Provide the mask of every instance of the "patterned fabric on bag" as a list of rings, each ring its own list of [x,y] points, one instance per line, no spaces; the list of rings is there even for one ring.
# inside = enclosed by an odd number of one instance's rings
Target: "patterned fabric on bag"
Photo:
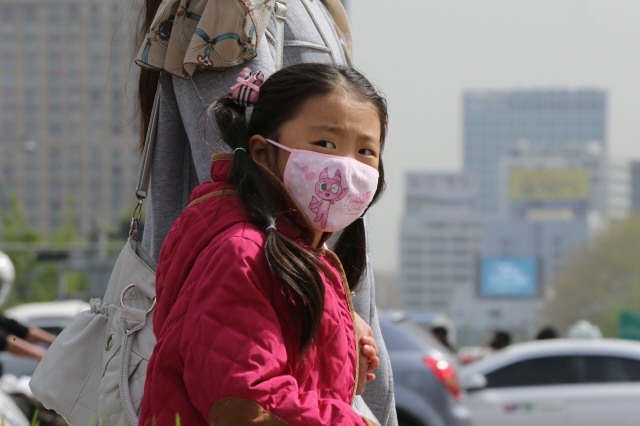
[[[189,79],[197,69],[221,70],[245,62],[257,55],[258,47],[274,9],[275,0],[164,0],[160,5],[137,56],[136,63],[143,67],[158,70],[163,70],[182,78]],[[335,27],[347,52],[351,52],[351,40],[348,19],[345,11],[339,0],[325,0],[323,4],[334,19]]]

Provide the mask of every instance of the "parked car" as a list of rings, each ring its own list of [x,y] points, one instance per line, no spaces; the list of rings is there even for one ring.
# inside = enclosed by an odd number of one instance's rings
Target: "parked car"
[[[457,373],[458,366],[456,358],[433,337],[420,327],[396,316],[388,315],[380,315],[380,324],[393,369],[395,397],[399,426],[471,426],[470,413],[465,403],[465,394],[458,384]]]
[[[564,426],[569,425],[592,426],[614,425],[619,426],[637,426],[640,421],[640,343],[613,339],[553,339],[512,345],[483,359],[462,368],[461,382],[469,394],[467,401],[476,426]]]

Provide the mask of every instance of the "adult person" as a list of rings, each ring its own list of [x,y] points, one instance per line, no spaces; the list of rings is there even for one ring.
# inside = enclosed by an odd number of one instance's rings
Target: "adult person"
[[[20,323],[13,319],[8,318],[0,314],[0,351],[6,351],[13,354],[38,359],[42,359],[47,350],[33,343],[52,344],[54,336],[47,332],[35,326],[28,327]],[[15,270],[13,264],[7,255],[0,251],[0,292],[1,296],[0,304],[4,301],[4,297],[9,293],[15,278]],[[0,365],[0,376],[2,373],[2,369]]]
[[[350,64],[350,33],[346,14],[338,0],[290,0],[285,6],[285,0],[262,0],[144,0],[141,16],[141,48],[136,62],[142,66],[139,88],[142,141],[145,135],[157,84],[160,91],[159,116],[148,207],[142,246],[156,259],[171,225],[188,204],[189,196],[196,185],[210,179],[211,155],[228,150],[206,109],[234,85],[241,69],[245,67],[271,75],[276,69],[278,29],[285,9],[283,65],[311,62]],[[382,425],[397,426],[391,367],[379,326],[375,304],[375,290],[371,265],[367,261],[365,277],[354,297],[354,309],[370,326],[369,332],[375,340],[380,364],[376,372],[377,379],[368,384],[363,397]]]
[[[439,342],[453,353],[457,352],[455,349],[450,343],[448,337],[448,329],[443,326],[435,326],[430,329],[432,334]]]

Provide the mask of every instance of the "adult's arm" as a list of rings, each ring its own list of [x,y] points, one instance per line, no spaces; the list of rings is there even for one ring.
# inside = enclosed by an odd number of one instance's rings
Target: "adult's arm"
[[[274,281],[264,274],[269,269],[262,247],[242,237],[232,237],[216,248],[193,291],[185,290],[183,297],[189,297],[190,303],[183,325],[182,341],[178,348],[185,366],[183,380],[192,402],[205,419],[216,425],[256,424],[263,425],[307,425],[364,426],[369,424],[355,412],[348,403],[313,392],[301,392],[296,379],[288,371],[290,349],[286,346],[283,330],[294,330],[293,324],[281,322],[272,303]]]
[[[389,355],[380,328],[376,306],[375,291],[375,284],[372,264],[368,260],[366,274],[353,299],[354,309],[371,327],[378,348],[379,366],[375,373],[376,379],[368,383],[364,393],[362,397],[383,426],[398,426],[394,395],[393,377]],[[365,227],[369,230],[368,221],[365,217]],[[367,246],[369,251],[370,243],[367,232]]]

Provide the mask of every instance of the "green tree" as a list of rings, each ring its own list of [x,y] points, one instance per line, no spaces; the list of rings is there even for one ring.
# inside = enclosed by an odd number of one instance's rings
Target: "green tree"
[[[579,319],[585,319],[600,327],[606,337],[618,337],[618,316],[621,311],[640,311],[640,216],[632,216],[623,220],[612,220],[605,229],[589,242],[571,252],[564,267],[558,274],[553,287],[552,295],[545,308],[543,316],[544,322],[564,330]]]
[[[7,250],[6,254],[11,258],[16,270],[16,277],[13,289],[5,304],[6,308],[20,303],[55,300],[57,296],[59,273],[59,268],[57,263],[50,261],[39,261],[36,252],[24,250],[16,251]],[[73,222],[75,204],[72,199],[68,203],[66,217],[61,226],[48,237],[31,226],[17,196],[13,195],[9,201],[9,209],[5,212],[0,213],[0,241],[7,243],[34,243],[49,242],[62,243],[75,241],[76,237]]]

